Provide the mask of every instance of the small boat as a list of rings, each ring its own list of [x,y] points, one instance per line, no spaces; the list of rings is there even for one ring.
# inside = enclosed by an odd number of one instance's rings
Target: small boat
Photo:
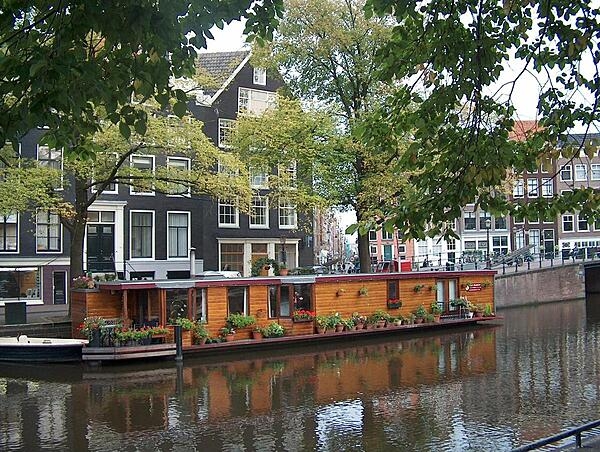
[[[82,360],[82,347],[88,343],[88,340],[74,339],[48,338],[39,338],[29,337],[25,335],[20,335],[16,337],[0,337],[0,361],[48,363],[67,362],[74,362]]]

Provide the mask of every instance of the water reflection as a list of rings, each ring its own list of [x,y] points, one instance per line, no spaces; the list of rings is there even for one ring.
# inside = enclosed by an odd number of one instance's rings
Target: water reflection
[[[507,310],[500,326],[485,326],[408,338],[370,339],[345,347],[331,345],[250,356],[240,356],[226,362],[187,359],[181,366],[170,362],[92,370],[72,366],[53,368],[3,366],[0,370],[0,450],[258,450],[262,451],[343,450],[505,450],[597,417],[599,390],[598,323],[586,317],[586,305],[583,301]]]

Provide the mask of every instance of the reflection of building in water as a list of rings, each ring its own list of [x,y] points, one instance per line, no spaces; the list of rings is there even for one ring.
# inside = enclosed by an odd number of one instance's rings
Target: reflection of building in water
[[[27,444],[32,440],[28,437],[31,433],[24,423],[35,427],[35,441],[41,449],[54,450],[56,444],[60,444],[67,436],[69,432],[67,409],[72,396],[70,384],[54,384],[47,386],[43,383],[33,382],[22,382],[18,380],[0,380],[0,423],[2,427],[0,431],[0,450],[23,450],[23,444]]]
[[[446,413],[446,407],[436,399],[452,389],[453,397],[462,397],[455,389],[461,379],[495,370],[495,329],[485,329],[480,331],[423,337],[393,342],[370,342],[350,348],[321,347],[319,353],[296,353],[290,358],[288,349],[279,357],[272,355],[267,359],[203,362],[187,361],[179,368],[169,367],[129,372],[109,368],[83,374],[83,379],[70,385],[47,383],[35,396],[35,411],[20,398],[17,406],[10,403],[9,391],[0,394],[0,421],[14,428],[0,434],[0,450],[10,443],[7,435],[20,435],[15,444],[23,444],[24,427],[30,423],[37,426],[32,444],[44,444],[68,434],[80,450],[122,450],[127,438],[141,438],[148,434],[145,445],[154,444],[150,436],[169,440],[171,445],[193,442],[203,450],[240,450],[248,448],[248,437],[256,450],[313,450],[330,447],[327,439],[338,435],[339,422],[344,421],[344,432],[358,442],[365,428],[365,419],[377,415],[387,423],[387,410],[396,410],[408,423],[424,399],[438,405],[440,412]],[[430,386],[424,395],[423,384]]]

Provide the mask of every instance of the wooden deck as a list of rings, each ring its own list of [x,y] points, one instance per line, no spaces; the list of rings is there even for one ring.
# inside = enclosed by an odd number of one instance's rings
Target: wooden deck
[[[251,339],[200,345],[195,345],[183,348],[183,354],[187,357],[213,355],[250,351],[257,351],[272,348],[281,348],[293,345],[303,345],[308,346],[315,343],[323,343],[341,341],[355,341],[364,338],[416,333],[441,330],[473,325],[483,322],[500,320],[504,318],[497,316],[489,317],[457,318],[443,318],[441,322],[426,323],[395,326],[389,326],[381,328],[356,330],[337,332],[328,332],[324,334],[309,334],[297,336],[286,336],[278,338],[267,338],[260,340]]]
[[[118,361],[140,359],[151,359],[169,357],[176,355],[176,345],[172,343],[167,344],[161,344],[141,346],[105,347],[84,347],[82,351],[82,361]]]

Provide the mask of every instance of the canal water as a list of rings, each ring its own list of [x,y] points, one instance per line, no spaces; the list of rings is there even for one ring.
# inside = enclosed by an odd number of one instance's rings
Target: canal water
[[[444,332],[353,341],[346,345],[322,345],[254,355],[232,356],[228,361],[187,359],[181,366],[169,361],[142,365],[108,366],[93,371],[78,365],[46,366],[0,365],[0,451],[444,451],[503,451],[600,417],[600,310],[590,308],[600,303],[591,299],[503,310],[498,324],[456,329]]]

